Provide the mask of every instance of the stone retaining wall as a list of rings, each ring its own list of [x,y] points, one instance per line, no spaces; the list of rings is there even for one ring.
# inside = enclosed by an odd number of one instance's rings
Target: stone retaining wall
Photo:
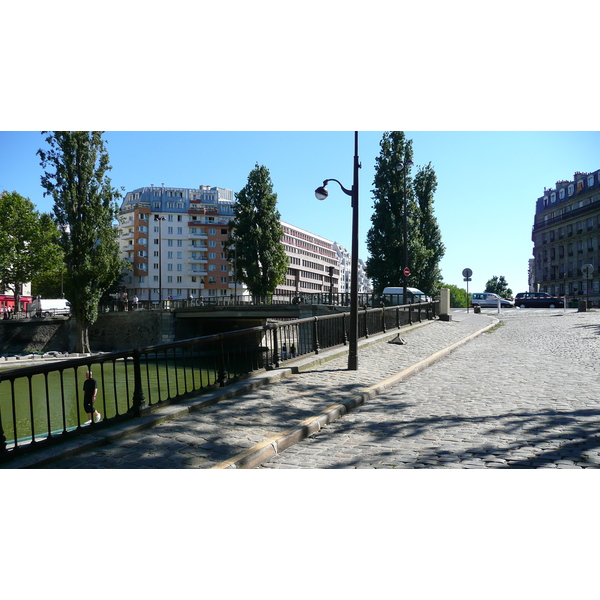
[[[102,314],[90,329],[89,336],[92,351],[118,351],[170,342],[176,340],[174,320],[170,312],[152,311],[130,312]],[[0,320],[0,355],[8,355],[32,353],[43,353],[52,351],[70,352],[74,349],[76,325],[75,319],[60,319]]]

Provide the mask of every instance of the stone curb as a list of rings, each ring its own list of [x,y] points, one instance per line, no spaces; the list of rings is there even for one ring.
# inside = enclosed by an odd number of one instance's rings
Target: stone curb
[[[347,413],[361,406],[368,400],[373,398],[391,387],[428,367],[448,355],[456,349],[489,330],[498,324],[499,320],[491,317],[494,322],[446,348],[436,352],[429,357],[414,364],[395,375],[369,387],[343,402],[334,404],[315,416],[302,421],[299,425],[291,429],[266,440],[239,454],[210,468],[212,469],[246,469],[255,468],[279,454],[291,446],[303,440],[322,429],[326,425],[338,419]]]

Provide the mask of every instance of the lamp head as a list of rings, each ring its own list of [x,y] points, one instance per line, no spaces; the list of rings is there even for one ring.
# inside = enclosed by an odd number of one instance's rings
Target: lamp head
[[[410,160],[404,161],[406,162],[401,161],[397,164],[396,169],[398,172],[403,170],[405,166],[413,165],[414,163]]]
[[[327,181],[323,181],[323,186],[321,186],[315,190],[315,197],[319,200],[325,200],[328,196],[328,192],[327,187],[326,185]]]

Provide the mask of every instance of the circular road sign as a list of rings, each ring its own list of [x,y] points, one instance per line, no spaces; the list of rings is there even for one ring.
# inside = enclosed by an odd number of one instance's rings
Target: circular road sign
[[[409,268],[407,267],[405,268],[404,268],[403,272],[406,277],[410,276],[411,273]]]
[[[581,267],[582,272],[584,276],[588,277],[592,274],[594,270],[594,266],[591,264],[586,264]]]
[[[467,268],[465,268],[462,272],[463,277],[468,278],[470,278],[471,277],[473,273],[471,269]]]

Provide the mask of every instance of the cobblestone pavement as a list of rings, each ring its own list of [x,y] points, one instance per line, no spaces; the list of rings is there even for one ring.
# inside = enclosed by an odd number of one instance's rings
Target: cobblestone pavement
[[[366,403],[310,437],[263,464],[263,468],[460,468],[597,468],[600,464],[600,389],[596,371],[600,354],[600,312],[579,313],[572,310],[516,309],[503,311],[498,327],[459,348],[447,357]]]
[[[471,311],[469,315],[459,314],[452,322],[434,321],[407,331],[399,330],[406,345],[380,343],[359,350],[359,371],[347,371],[347,357],[338,358],[237,397],[222,400],[218,403],[165,422],[117,441],[48,464],[48,468],[212,468],[249,449],[299,425],[303,421],[422,360],[478,331],[494,321],[489,315],[475,315]],[[270,464],[270,466],[298,466],[299,454],[292,452],[288,462]],[[322,466],[340,466],[338,456],[333,462]],[[303,466],[318,466],[311,458]],[[320,434],[316,439],[321,443],[325,438]],[[341,443],[347,448],[346,436]],[[307,446],[316,448],[312,440]],[[349,462],[343,466],[354,466]]]

